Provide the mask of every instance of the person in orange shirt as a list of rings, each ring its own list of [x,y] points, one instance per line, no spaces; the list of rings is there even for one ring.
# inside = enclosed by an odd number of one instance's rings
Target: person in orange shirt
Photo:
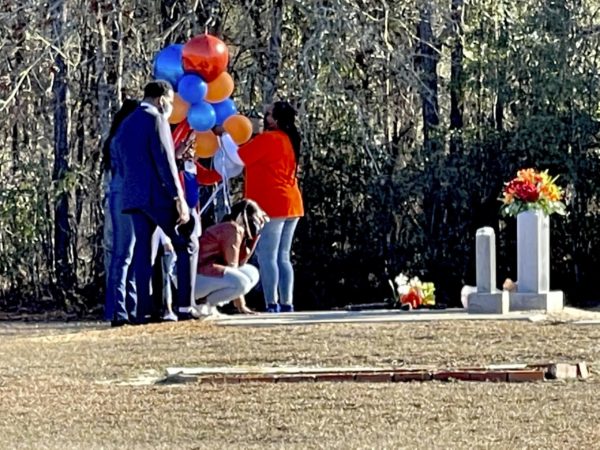
[[[256,250],[259,266],[261,282],[268,312],[290,312],[294,311],[293,300],[294,273],[290,258],[291,249],[294,233],[300,217],[304,215],[303,202],[297,179],[299,153],[301,146],[301,137],[295,123],[296,111],[288,102],[278,101],[265,110],[264,123],[265,131],[234,151],[229,151],[228,155],[236,164],[245,166],[245,197],[256,201],[271,219],[264,227]]]

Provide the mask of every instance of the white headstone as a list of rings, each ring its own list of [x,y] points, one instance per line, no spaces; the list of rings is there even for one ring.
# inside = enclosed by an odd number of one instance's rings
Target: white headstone
[[[517,215],[517,268],[518,292],[527,293],[543,293],[550,291],[550,240],[549,217],[540,211],[527,211]]]
[[[509,300],[508,293],[499,291],[496,286],[496,262],[495,233],[492,227],[485,227],[477,230],[476,235],[476,280],[477,288],[476,292],[468,295],[467,306],[469,313],[504,314],[508,312],[509,304]]]
[[[491,293],[496,291],[496,263],[495,234],[494,229],[490,227],[484,227],[477,230],[476,235],[476,284],[478,293]]]
[[[562,291],[550,291],[550,226],[549,217],[542,212],[535,210],[520,213],[517,217],[517,292],[510,293],[510,310],[534,310],[557,311],[562,310],[564,305],[564,296]]]

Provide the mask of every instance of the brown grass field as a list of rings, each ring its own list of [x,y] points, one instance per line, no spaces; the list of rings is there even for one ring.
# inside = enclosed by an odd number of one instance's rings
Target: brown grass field
[[[96,324],[65,326],[0,322],[0,448],[102,449],[333,448],[500,448],[600,448],[600,331],[600,326],[557,322],[467,321],[388,324],[339,324],[258,328],[224,327],[205,322],[154,325],[111,329]],[[124,383],[143,374],[160,374],[171,366],[314,365],[319,366],[420,366],[453,367],[518,362],[587,362],[592,368],[592,378],[585,381],[553,381],[517,384],[462,382],[386,383],[315,383],[218,385],[193,383],[174,385],[134,385]]]

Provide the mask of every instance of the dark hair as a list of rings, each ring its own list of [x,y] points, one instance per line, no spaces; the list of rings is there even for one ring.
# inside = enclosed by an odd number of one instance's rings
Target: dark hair
[[[103,160],[102,165],[104,170],[106,171],[110,170],[111,165],[110,160],[110,145],[118,130],[123,121],[139,106],[139,102],[137,100],[129,99],[125,99],[121,107],[114,117],[111,126],[108,137],[104,143],[103,150]]]
[[[287,101],[278,101],[273,104],[272,115],[274,120],[276,120],[278,129],[279,129],[288,135],[293,147],[296,160],[296,165],[298,165],[299,161],[301,146],[301,136],[295,124],[296,111]]]
[[[158,98],[166,95],[170,91],[174,91],[171,85],[168,81],[162,80],[155,80],[146,84],[144,88],[144,98]]]
[[[259,233],[258,224],[264,222],[267,217],[266,214],[255,201],[248,199],[244,199],[232,205],[231,212],[223,217],[222,222],[231,221],[241,223],[245,231],[247,237],[253,238]]]

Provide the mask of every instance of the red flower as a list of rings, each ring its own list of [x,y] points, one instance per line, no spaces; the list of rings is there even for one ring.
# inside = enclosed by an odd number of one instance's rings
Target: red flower
[[[513,179],[515,180],[510,181],[506,187],[505,191],[507,194],[511,194],[518,199],[527,202],[536,202],[539,198],[539,192],[536,185],[526,181],[517,179]]]
[[[408,293],[403,295],[402,295],[400,300],[401,304],[410,304],[413,309],[414,309],[418,308],[421,304],[422,302],[420,297],[419,294],[416,289],[410,289]]]

